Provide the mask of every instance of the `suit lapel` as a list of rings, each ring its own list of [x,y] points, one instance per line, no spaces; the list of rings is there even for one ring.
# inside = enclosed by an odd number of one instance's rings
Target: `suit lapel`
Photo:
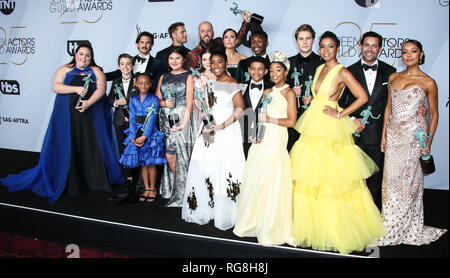
[[[380,62],[379,61],[378,67],[377,74],[374,86],[371,97],[370,97],[369,101],[370,105],[373,101],[375,101],[382,87],[382,81],[384,74],[385,74]]]
[[[357,68],[356,74],[355,75],[355,79],[362,85],[364,90],[369,98],[371,97],[369,91],[367,84],[367,82],[364,74],[364,70],[361,64],[361,62],[359,62]]]
[[[250,81],[244,83],[248,85],[245,92],[244,91],[244,96],[243,94],[245,108],[252,108],[252,106],[250,96],[250,92],[249,94],[250,88]]]

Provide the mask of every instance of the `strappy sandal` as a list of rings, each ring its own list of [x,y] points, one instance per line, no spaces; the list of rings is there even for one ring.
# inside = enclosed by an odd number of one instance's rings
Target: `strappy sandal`
[[[157,194],[157,190],[155,189],[150,189],[147,191],[154,192],[156,193],[154,197],[152,197],[148,196],[148,200],[151,200],[148,202],[153,202],[156,198]]]
[[[153,191],[149,189],[145,189],[143,194],[139,196],[139,201],[142,202],[146,202],[151,198],[148,196],[143,195],[146,193],[144,192]]]

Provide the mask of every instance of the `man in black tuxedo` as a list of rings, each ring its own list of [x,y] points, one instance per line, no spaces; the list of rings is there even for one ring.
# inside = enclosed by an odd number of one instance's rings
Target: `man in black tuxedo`
[[[315,39],[315,32],[311,26],[307,24],[304,24],[297,28],[295,33],[295,37],[299,50],[298,54],[289,58],[289,61],[291,66],[288,73],[287,82],[294,91],[298,97],[297,108],[297,120],[301,115],[305,109],[301,100],[301,96],[305,94],[306,89],[305,82],[313,79],[315,74],[316,68],[323,63],[320,56],[316,54],[311,50]],[[287,149],[289,152],[296,141],[297,141],[300,135],[294,128],[288,128],[289,139],[288,140]],[[300,75],[299,79],[300,86],[295,86],[292,76],[295,68]]]
[[[251,145],[251,141],[249,140],[249,136],[254,136],[254,131],[256,127],[258,118],[257,119],[258,110],[261,106],[261,102],[264,90],[271,87],[264,81],[264,76],[267,74],[269,65],[266,59],[260,56],[253,56],[248,59],[248,69],[251,79],[244,83],[248,85],[243,95],[245,110],[243,114],[239,119],[243,137],[243,146],[245,157],[247,158],[249,149]]]
[[[248,74],[249,63],[249,59],[255,56],[260,56],[264,58],[269,65],[270,61],[266,52],[268,45],[268,37],[267,33],[261,30],[262,31],[258,31],[252,32],[250,39],[250,46],[254,56],[241,60],[239,63],[234,77],[238,82],[243,83],[250,80],[246,78],[246,73]],[[270,81],[270,76],[267,72],[264,77],[264,81],[268,84],[273,86],[273,82]]]
[[[187,35],[184,23],[180,22],[175,23],[171,24],[169,28],[168,27],[168,32],[171,37],[172,41],[172,45],[160,51],[156,55],[156,59],[162,63],[162,72],[165,73],[170,72],[171,70],[168,63],[168,56],[170,52],[174,46],[179,46],[183,47],[187,54],[190,50],[182,45],[187,42]]]
[[[384,156],[380,148],[383,125],[384,113],[388,97],[388,79],[391,74],[396,72],[395,68],[377,59],[378,56],[382,49],[382,36],[376,33],[371,31],[363,34],[360,42],[360,46],[362,59],[347,68],[354,76],[363,87],[369,98],[368,102],[350,115],[357,126],[360,137],[355,137],[355,142],[376,164],[380,170],[367,179],[367,185],[378,208],[381,210],[381,187],[383,174]],[[339,100],[339,105],[343,108],[348,107],[355,99],[347,87]],[[361,125],[361,112],[370,106],[373,117],[381,116],[377,119],[369,118],[366,125]]]
[[[150,90],[154,95],[156,88],[159,78],[163,72],[163,67],[162,63],[158,59],[154,58],[149,54],[152,49],[154,44],[154,37],[151,33],[144,31],[139,34],[136,40],[136,44],[139,53],[134,57],[135,61],[134,68],[134,74],[144,73],[150,76],[151,82],[152,84]],[[122,74],[120,70],[117,70],[113,72],[106,73],[106,77],[107,81],[116,80],[114,79],[120,78]]]

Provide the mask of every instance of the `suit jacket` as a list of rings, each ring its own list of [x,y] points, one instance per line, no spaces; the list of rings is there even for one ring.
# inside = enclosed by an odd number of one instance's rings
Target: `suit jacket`
[[[294,56],[288,58],[290,65],[290,69],[287,78],[287,82],[292,89],[294,86],[294,79],[290,78],[293,72],[295,67],[300,74],[303,69],[303,74],[299,78],[300,84],[303,84],[302,90],[302,94],[304,94],[306,89],[305,82],[309,80],[309,76],[314,77],[317,67],[324,63],[320,56],[312,52],[308,57],[308,61],[303,61],[300,53]],[[300,98],[300,107],[297,107],[297,120],[301,115],[305,109],[301,107],[303,104]]]
[[[375,117],[382,115],[377,119],[369,118],[364,130],[360,134],[359,141],[357,138],[357,144],[368,145],[379,145],[381,142],[381,138],[383,126],[384,113],[387,102],[388,92],[388,79],[391,74],[396,72],[395,68],[379,60],[378,61],[378,66],[375,84],[371,95],[370,96],[364,73],[364,70],[361,64],[361,60],[360,60],[347,68],[353,75],[357,81],[361,84],[369,98],[368,102],[350,115],[357,118],[362,118],[361,112],[370,105],[372,114]],[[339,105],[343,108],[349,107],[355,98],[347,87],[339,100]]]
[[[163,73],[163,66],[160,60],[153,58],[150,54],[149,59],[149,60],[146,67],[145,73],[150,76],[151,82],[150,92],[155,93],[158,82],[160,77]],[[109,81],[121,78],[122,74],[120,70],[118,68],[118,70],[104,74],[106,75],[106,80]],[[138,57],[136,55],[134,58]]]
[[[115,100],[119,99],[119,97],[115,92],[116,85],[121,89],[122,93],[125,97],[127,99],[127,103],[129,103],[131,97],[138,94],[138,90],[134,87],[132,85],[134,78],[135,77],[131,77],[130,82],[127,93],[123,91],[124,89],[122,85],[122,77],[118,78],[113,80],[113,81],[108,98],[108,104],[113,107],[114,103]],[[119,106],[115,108],[115,110],[113,118],[113,124],[117,126],[123,126],[125,123],[125,117],[127,113],[123,111],[125,110],[125,109],[123,105],[119,105]]]
[[[239,118],[243,139],[243,143],[250,143],[248,137],[252,135],[255,128],[258,122],[257,113],[262,104],[261,101],[263,94],[262,94],[256,107],[252,107],[250,96],[249,90],[250,92],[250,84],[251,80],[243,83],[248,85],[244,93],[243,92],[243,97],[245,108],[244,114]],[[268,84],[264,81],[263,90],[273,87]]]

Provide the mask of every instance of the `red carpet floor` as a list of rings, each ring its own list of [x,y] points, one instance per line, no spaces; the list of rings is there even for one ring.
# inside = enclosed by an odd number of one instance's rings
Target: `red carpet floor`
[[[0,232],[0,258],[69,258],[73,257],[86,258],[128,258],[127,256],[123,256],[115,253],[78,246],[78,250],[64,244],[56,242],[53,242],[30,238],[18,235],[3,233]]]

